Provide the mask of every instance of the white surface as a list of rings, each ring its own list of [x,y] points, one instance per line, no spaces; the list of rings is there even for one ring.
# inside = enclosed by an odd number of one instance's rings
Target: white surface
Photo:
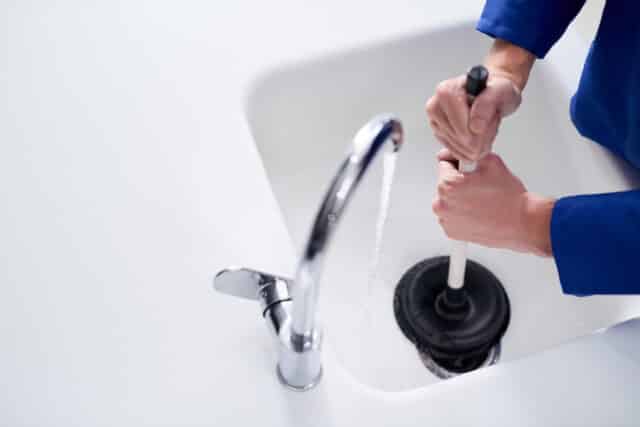
[[[275,380],[271,343],[254,305],[211,292],[211,275],[222,266],[240,263],[268,271],[290,273],[295,258],[243,115],[241,98],[253,76],[276,63],[417,32],[432,25],[478,15],[479,1],[439,2],[412,1],[382,2],[233,2],[3,2],[0,13],[3,29],[0,47],[0,192],[3,204],[0,213],[0,424],[9,426],[138,425],[294,426],[393,425],[633,425],[640,415],[629,396],[630,379],[637,378],[637,363],[604,341],[546,352],[548,372],[537,369],[541,362],[530,358],[411,393],[379,393],[355,382],[326,349],[326,375],[319,389],[302,395],[286,391]],[[584,357],[558,365],[565,351],[581,351]],[[464,396],[465,410],[460,410],[460,396]]]

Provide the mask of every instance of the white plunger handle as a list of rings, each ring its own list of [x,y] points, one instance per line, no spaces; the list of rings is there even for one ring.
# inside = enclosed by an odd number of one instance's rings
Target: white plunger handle
[[[464,279],[466,267],[466,262],[467,258],[466,254],[467,248],[467,242],[455,240],[451,239],[451,250],[449,263],[448,282],[449,287],[455,289],[460,289],[464,284]],[[475,162],[467,162],[459,161],[459,171],[463,173],[469,173],[474,172],[477,166]]]
[[[449,261],[448,286],[453,289],[458,289],[463,288],[467,258],[466,254],[467,250],[467,242],[463,241],[451,240],[451,252]],[[466,90],[469,105],[472,104],[476,96],[480,94],[485,88],[488,77],[488,72],[486,68],[482,66],[474,66],[467,74],[465,85],[465,92]],[[469,162],[459,161],[459,171],[463,173],[471,173],[475,171],[477,166],[475,162]]]

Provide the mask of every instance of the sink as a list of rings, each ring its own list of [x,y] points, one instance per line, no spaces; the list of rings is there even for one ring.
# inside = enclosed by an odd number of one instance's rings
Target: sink
[[[491,41],[475,33],[470,22],[282,67],[258,77],[247,97],[246,110],[249,124],[283,220],[295,247],[302,248],[318,205],[355,131],[376,113],[392,112],[404,122],[407,143],[399,155],[379,264],[373,270],[371,264],[382,175],[382,160],[365,178],[347,211],[328,253],[321,285],[320,319],[325,328],[326,346],[358,382],[383,391],[409,390],[441,381],[424,368],[413,345],[407,341],[396,324],[392,305],[394,289],[403,273],[420,260],[449,253],[449,243],[430,210],[436,182],[435,155],[439,148],[426,123],[423,105],[438,82],[481,61]],[[573,88],[559,70],[582,68],[575,54],[563,54],[561,46],[555,56],[536,64],[519,113],[504,121],[495,148],[509,166],[533,191],[554,196],[626,189],[632,186],[632,173],[606,151],[577,135],[568,117],[568,102]],[[640,297],[599,297],[580,298],[563,295],[553,260],[470,245],[469,257],[489,268],[501,281],[510,296],[512,320],[502,343],[501,363],[512,361],[607,327],[640,314]]]

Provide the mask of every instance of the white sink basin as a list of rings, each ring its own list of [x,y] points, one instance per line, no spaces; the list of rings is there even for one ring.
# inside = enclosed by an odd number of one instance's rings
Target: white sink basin
[[[449,245],[430,209],[436,182],[435,153],[439,148],[427,126],[423,105],[438,82],[481,61],[491,41],[475,33],[470,23],[283,68],[265,75],[254,86],[246,104],[250,126],[293,244],[299,249],[303,245],[322,196],[356,130],[376,113],[393,112],[404,122],[407,140],[398,160],[389,213],[376,280],[367,284],[374,240],[381,176],[380,159],[357,193],[330,248],[321,285],[321,319],[326,329],[327,351],[335,351],[347,370],[362,383],[391,392],[424,386],[439,381],[423,367],[416,352],[397,327],[392,310],[393,289],[404,272],[420,260],[448,253]],[[568,118],[568,101],[572,90],[558,71],[563,67],[581,68],[580,62],[572,59],[575,55],[557,50],[554,57],[536,65],[519,113],[504,122],[495,149],[531,190],[554,196],[629,188],[631,178],[619,169],[619,163],[601,149],[577,136]],[[496,273],[509,294],[513,317],[502,343],[501,363],[520,358],[640,314],[640,297],[600,297],[578,298],[562,294],[553,260],[473,246],[469,248],[470,257]]]

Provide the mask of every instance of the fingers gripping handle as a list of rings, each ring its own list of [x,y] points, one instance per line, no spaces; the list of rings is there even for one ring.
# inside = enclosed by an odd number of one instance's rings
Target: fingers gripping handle
[[[448,284],[450,288],[457,289],[461,288],[464,284],[464,280],[466,265],[466,254],[467,242],[452,240],[448,278]],[[465,89],[470,106],[476,97],[485,89],[488,76],[488,71],[482,64],[471,68],[466,76]],[[476,162],[471,162],[459,161],[459,171],[463,173],[470,173],[475,171],[476,167]]]

